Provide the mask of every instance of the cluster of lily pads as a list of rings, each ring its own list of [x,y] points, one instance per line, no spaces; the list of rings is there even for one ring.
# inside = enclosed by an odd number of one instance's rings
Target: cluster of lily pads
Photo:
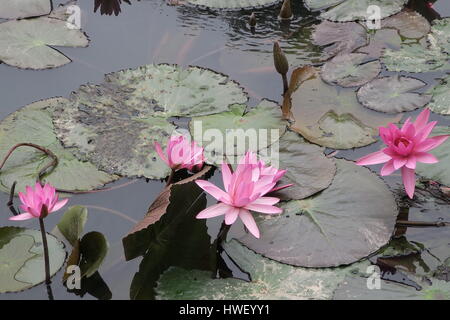
[[[279,139],[270,143],[279,145],[278,167],[287,171],[281,182],[292,186],[277,193],[283,213],[276,215],[255,216],[262,237],[257,240],[236,223],[226,239],[210,239],[205,222],[194,217],[206,207],[206,197],[194,181],[199,178],[209,178],[213,169],[225,160],[244,156],[227,145],[220,147],[199,141],[205,152],[207,166],[201,171],[164,189],[150,207],[147,214],[123,240],[126,260],[144,256],[131,285],[130,298],[187,299],[320,299],[362,297],[378,293],[365,290],[369,261],[364,259],[389,243],[396,224],[398,209],[394,194],[377,174],[350,161],[325,156],[325,148],[348,149],[366,146],[379,140],[377,127],[400,122],[403,113],[428,105],[434,112],[449,114],[447,79],[426,94],[417,91],[426,85],[420,80],[400,75],[379,77],[383,65],[396,71],[406,71],[405,54],[414,61],[415,68],[429,64],[430,47],[437,52],[432,58],[444,63],[436,68],[443,69],[448,60],[446,38],[435,34],[444,34],[448,24],[445,19],[431,25],[415,11],[402,11],[406,0],[385,0],[371,1],[383,8],[382,29],[369,33],[363,23],[369,0],[304,0],[310,10],[321,10],[322,22],[314,28],[313,41],[323,48],[323,66],[303,66],[294,70],[282,105],[265,99],[255,106],[248,106],[248,95],[240,85],[222,74],[200,67],[182,67],[164,64],[143,66],[106,75],[103,84],[84,84],[68,98],[52,98],[28,105],[10,115],[0,123],[0,155],[5,155],[18,143],[26,142],[44,146],[58,158],[58,165],[40,175],[50,159],[37,149],[16,149],[0,171],[0,187],[7,193],[15,181],[20,192],[39,179],[61,190],[79,191],[96,189],[121,177],[167,178],[171,171],[153,147],[156,143],[164,146],[173,133],[179,131],[173,119],[188,118],[189,124],[183,132],[196,140],[195,122],[201,122],[203,130],[216,129],[225,136],[232,129],[277,130]],[[42,256],[37,257],[38,235],[29,230],[7,227],[0,230],[0,261],[15,261],[14,266],[0,266],[0,288],[12,291],[24,289],[43,280],[26,281],[32,267],[43,268]],[[84,276],[89,277],[96,273],[106,253],[108,242],[98,234],[81,236],[86,217],[85,209],[76,206],[65,214],[58,228],[73,248],[68,264],[80,264]],[[450,186],[448,168],[449,146],[447,142],[432,152],[442,161],[434,166],[417,166],[417,172],[427,178]],[[401,287],[394,298],[439,298],[450,289],[446,281],[434,279],[432,284],[425,284],[422,291]],[[241,269],[249,272],[250,282],[232,278],[213,279],[220,261],[217,251],[224,250]],[[65,252],[61,243],[50,237],[52,275],[64,264]],[[193,4],[222,9],[226,1],[189,1]],[[245,7],[266,6],[274,1],[246,0],[238,5]],[[274,162],[268,149],[250,149],[268,163]],[[96,254],[90,254],[92,244],[101,238],[102,247]],[[190,230],[182,242],[172,241],[174,234]],[[436,127],[433,135],[449,134],[449,127]],[[393,32],[398,36],[398,43],[389,43]],[[25,250],[17,250],[17,240]],[[186,260],[181,268],[179,259]],[[45,272],[35,272],[40,278]]]

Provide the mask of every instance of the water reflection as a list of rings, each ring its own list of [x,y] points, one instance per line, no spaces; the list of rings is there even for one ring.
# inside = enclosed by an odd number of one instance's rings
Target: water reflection
[[[100,14],[103,15],[110,15],[115,14],[113,15],[118,16],[121,12],[121,10],[122,0],[95,0],[94,7],[94,12],[97,12],[98,9],[100,9]],[[131,4],[130,0],[124,0],[122,1],[128,4],[131,5]]]

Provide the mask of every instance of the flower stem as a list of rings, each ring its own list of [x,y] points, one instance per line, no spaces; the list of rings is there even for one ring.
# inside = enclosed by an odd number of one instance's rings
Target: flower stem
[[[166,186],[166,187],[170,185],[171,184],[175,174],[175,170],[172,169],[167,181]]]
[[[45,271],[45,282],[48,286],[51,282],[50,277],[50,270],[49,257],[48,246],[45,228],[44,223],[44,218],[39,218],[40,227],[42,238],[44,250]]]

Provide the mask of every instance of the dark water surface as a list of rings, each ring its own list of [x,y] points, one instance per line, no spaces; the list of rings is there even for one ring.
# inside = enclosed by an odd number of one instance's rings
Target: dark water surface
[[[257,11],[259,22],[255,34],[247,27],[248,12],[220,14],[197,10],[187,7],[168,6],[163,0],[132,1],[132,5],[122,4],[122,12],[117,16],[102,15],[94,12],[93,0],[79,0],[79,5],[82,9],[82,27],[91,40],[89,47],[77,49],[65,48],[59,49],[74,61],[60,68],[42,71],[21,70],[0,63],[0,94],[1,102],[0,115],[1,119],[23,106],[39,100],[57,96],[66,97],[84,83],[99,83],[103,81],[104,74],[152,63],[175,63],[183,65],[197,65],[227,74],[242,85],[251,96],[250,105],[255,105],[262,97],[281,102],[282,83],[278,74],[273,70],[271,53],[273,40],[281,40],[282,45],[288,52],[299,43],[284,39],[312,17],[301,5],[295,5],[295,18],[290,25],[282,24],[276,19],[278,9],[271,8]],[[123,256],[122,238],[146,212],[149,206],[165,185],[158,181],[147,182],[141,178],[123,188],[101,193],[72,196],[68,205],[86,205],[89,210],[89,217],[85,232],[100,231],[106,236],[110,244],[110,251],[99,273],[112,291],[112,299],[128,299],[130,284],[141,259],[125,262]],[[408,238],[417,241],[426,241],[445,236],[450,241],[450,232],[443,227],[430,232],[428,228],[408,230]],[[410,218],[433,221],[448,213],[448,207],[410,209]],[[45,287],[41,285],[17,294],[0,295],[0,299],[41,299],[46,297]],[[7,222],[9,212],[5,206],[9,196],[1,192],[0,197],[1,206],[0,225],[14,225],[37,228],[37,222],[33,220],[20,223]],[[56,299],[80,299],[61,284],[61,272],[53,279],[53,290]],[[338,152],[337,156],[353,159],[378,149],[379,143],[353,151]],[[444,17],[450,16],[450,3],[446,0],[438,0],[433,7]],[[222,219],[218,218],[208,222],[210,235],[216,234]],[[60,214],[51,215],[47,220],[47,227],[50,231],[60,218]],[[416,76],[433,85],[439,73]],[[394,188],[400,188],[400,176],[390,176],[388,182]],[[120,185],[132,181],[123,179],[110,185]],[[443,124],[449,125],[450,121],[434,115]],[[212,180],[220,184],[217,173]],[[93,299],[88,293],[83,299]],[[55,5],[64,1],[54,1]]]

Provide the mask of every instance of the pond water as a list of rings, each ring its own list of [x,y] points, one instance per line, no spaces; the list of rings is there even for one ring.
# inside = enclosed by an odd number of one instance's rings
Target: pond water
[[[197,65],[226,74],[245,88],[250,97],[249,105],[254,106],[260,99],[265,98],[282,103],[283,85],[280,76],[274,70],[272,60],[272,45],[274,40],[279,40],[283,48],[288,52],[302,46],[299,33],[300,26],[316,23],[315,17],[302,6],[300,1],[294,1],[294,19],[288,24],[280,22],[277,18],[279,6],[257,10],[258,24],[254,33],[247,25],[249,12],[216,13],[183,6],[171,6],[161,0],[132,1],[130,5],[123,1],[119,15],[101,15],[100,10],[94,11],[93,1],[80,0],[78,4],[82,10],[82,28],[91,40],[89,48],[61,48],[62,52],[72,59],[72,63],[60,68],[41,71],[20,70],[0,63],[0,95],[1,99],[0,120],[19,108],[36,101],[57,96],[66,97],[81,85],[87,83],[102,83],[105,74],[152,63],[176,63],[184,66]],[[141,257],[125,263],[122,239],[141,218],[165,185],[159,181],[122,179],[107,186],[120,187],[106,192],[70,196],[69,205],[85,205],[90,212],[85,231],[101,231],[108,239],[110,246],[108,255],[99,272],[112,293],[112,299],[130,299],[130,283],[138,269]],[[447,239],[447,247],[439,250],[450,252],[450,230],[446,228],[431,229],[425,228],[408,228],[406,235],[408,240],[442,246],[442,241],[435,243],[435,239]],[[424,221],[448,220],[448,205],[412,206],[409,219]],[[45,285],[40,285],[26,291],[15,294],[0,294],[0,299],[40,299],[45,297]],[[336,157],[352,160],[378,149],[381,144],[377,143],[367,147],[338,152]],[[61,270],[52,283],[53,292],[56,299],[80,299],[78,295],[68,292],[61,282]],[[435,265],[431,253],[422,257],[409,257],[407,262],[394,262],[399,265],[420,268],[427,264]],[[434,3],[434,10],[443,17],[450,16],[450,3],[446,0],[439,0]],[[4,205],[0,219],[0,225],[12,225],[8,220],[9,212],[6,206],[8,195],[0,192],[0,202]],[[438,73],[414,75],[428,83],[424,91],[437,82]],[[400,175],[392,175],[386,180],[393,190],[402,189]],[[218,218],[208,222],[210,236],[217,234],[222,220]],[[49,231],[59,220],[60,216],[56,214],[48,217],[47,224]],[[31,220],[14,225],[37,229],[37,221]],[[439,121],[441,125],[450,125],[450,119],[433,114],[432,119]],[[216,173],[212,181],[220,185],[220,174]],[[237,268],[233,267],[236,276],[246,278]],[[87,293],[82,299],[96,299]],[[209,204],[214,204],[213,199],[208,196]],[[65,1],[54,1],[55,6]],[[392,74],[384,70],[384,75]],[[371,169],[380,170],[378,166]],[[417,115],[418,111],[409,114]]]

